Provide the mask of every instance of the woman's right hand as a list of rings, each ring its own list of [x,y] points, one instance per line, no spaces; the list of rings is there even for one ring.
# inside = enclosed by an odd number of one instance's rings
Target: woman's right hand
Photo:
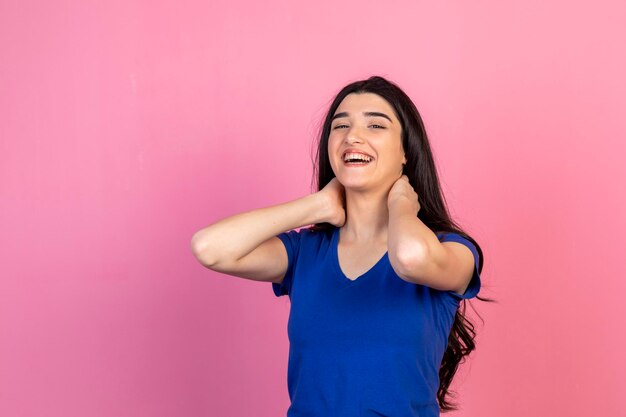
[[[325,217],[327,222],[337,227],[342,227],[346,220],[345,203],[345,189],[335,176],[323,189],[317,192],[320,197],[324,199],[326,208],[326,213]]]

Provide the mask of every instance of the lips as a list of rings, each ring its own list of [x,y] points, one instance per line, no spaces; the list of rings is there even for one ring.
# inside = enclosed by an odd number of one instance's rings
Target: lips
[[[344,166],[349,167],[362,167],[367,165],[371,163],[372,162],[367,162],[363,161],[361,162],[343,162]]]
[[[342,160],[344,166],[347,167],[363,167],[373,162],[373,159],[368,161],[362,160]]]
[[[344,152],[342,154],[342,160],[344,159],[346,154],[349,153],[353,153],[365,155],[373,160],[374,158],[373,156],[363,151],[357,149],[351,148],[344,150]]]

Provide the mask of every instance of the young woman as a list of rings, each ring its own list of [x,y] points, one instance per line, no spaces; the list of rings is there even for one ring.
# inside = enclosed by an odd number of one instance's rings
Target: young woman
[[[478,296],[483,257],[479,244],[452,221],[442,195],[435,165],[421,117],[411,99],[396,85],[380,76],[348,84],[335,97],[323,122],[316,159],[317,192],[289,202],[234,215],[198,231],[192,238],[192,250],[199,261],[212,270],[252,280],[271,282],[275,296],[288,295],[291,304],[288,325],[289,344],[288,387],[291,402],[287,417],[322,416],[438,416],[440,411],[457,409],[447,400],[448,388],[462,358],[475,349],[473,325],[464,317],[465,300]]]

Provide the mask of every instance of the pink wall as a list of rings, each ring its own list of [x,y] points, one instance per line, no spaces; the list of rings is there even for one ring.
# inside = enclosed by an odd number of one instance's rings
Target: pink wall
[[[0,3],[0,415],[36,417],[235,416],[281,416],[287,408],[288,298],[275,298],[269,285],[211,272],[195,261],[188,246],[193,233],[213,221],[246,210],[277,204],[309,193],[311,141],[317,124],[333,94],[346,83],[377,73],[399,83],[415,101],[425,120],[452,212],[484,248],[483,296],[498,298],[499,305],[473,301],[485,324],[469,309],[478,329],[477,349],[454,382],[463,409],[454,416],[558,416],[623,415],[625,407],[624,302],[626,267],[624,262],[626,101],[625,6],[623,1],[427,2],[315,1],[315,6],[278,2],[211,1],[55,2],[26,0]]]

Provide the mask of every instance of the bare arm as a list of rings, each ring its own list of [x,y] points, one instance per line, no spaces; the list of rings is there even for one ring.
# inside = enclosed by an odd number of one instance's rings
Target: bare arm
[[[217,263],[234,263],[249,254],[267,240],[283,232],[306,225],[328,221],[332,215],[327,199],[321,193],[315,193],[288,202],[264,208],[257,209],[234,215],[218,221],[196,232],[193,236],[191,242],[191,247],[195,257],[204,265],[209,267]]]

